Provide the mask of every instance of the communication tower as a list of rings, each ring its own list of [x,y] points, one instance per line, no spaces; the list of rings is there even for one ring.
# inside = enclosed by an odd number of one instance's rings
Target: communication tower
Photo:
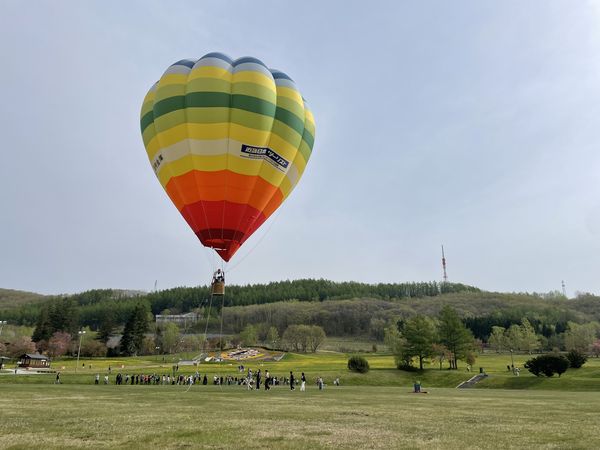
[[[448,280],[446,269],[446,262],[443,245],[441,246],[442,252],[442,259],[443,277],[443,281],[445,284]]]

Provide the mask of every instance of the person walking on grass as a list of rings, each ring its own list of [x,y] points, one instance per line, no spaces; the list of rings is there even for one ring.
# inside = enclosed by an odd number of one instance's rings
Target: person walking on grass
[[[292,371],[290,371],[290,379],[289,384],[290,382],[290,388],[292,391],[295,390],[294,384],[295,380],[294,376]]]
[[[55,384],[61,384],[60,379],[60,372],[57,372],[56,377]]]
[[[304,372],[302,372],[301,377],[301,386],[300,391],[304,392],[306,389],[306,378]]]
[[[261,371],[259,368],[256,374],[256,390],[258,391],[260,390],[261,380]]]

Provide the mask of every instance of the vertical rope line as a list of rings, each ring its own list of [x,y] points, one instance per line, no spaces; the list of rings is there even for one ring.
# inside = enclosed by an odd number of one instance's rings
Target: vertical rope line
[[[223,347],[222,343],[223,331],[223,317],[224,303],[224,299],[225,295],[224,294],[220,297],[222,297],[221,309],[220,328],[220,345],[221,359],[222,357]]]
[[[209,305],[207,315],[205,327],[204,338],[202,353],[204,353],[206,349],[207,341],[207,331],[210,318],[210,312],[211,312],[213,296],[212,291],[212,286],[211,289],[211,293]]]

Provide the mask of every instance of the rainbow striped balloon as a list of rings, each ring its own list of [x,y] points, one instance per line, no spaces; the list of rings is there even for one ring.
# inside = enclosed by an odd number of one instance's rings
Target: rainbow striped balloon
[[[215,249],[225,261],[229,261],[236,251],[285,200],[301,178],[312,151],[315,133],[314,118],[292,79],[282,72],[268,68],[257,58],[245,57],[234,60],[221,53],[210,53],[197,60],[183,60],[171,65],[145,96],[141,111],[141,127],[143,139],[152,168],[170,198],[204,246]]]

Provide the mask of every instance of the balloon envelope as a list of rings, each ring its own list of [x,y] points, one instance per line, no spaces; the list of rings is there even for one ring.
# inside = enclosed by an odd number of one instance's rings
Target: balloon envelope
[[[236,251],[285,200],[301,178],[313,147],[315,132],[314,118],[293,81],[284,73],[268,68],[257,58],[245,57],[234,60],[220,53],[210,53],[197,60],[183,60],[171,65],[146,95],[141,109],[141,127],[143,139],[151,165],[162,186],[203,245],[214,249],[225,261],[229,261]]]

